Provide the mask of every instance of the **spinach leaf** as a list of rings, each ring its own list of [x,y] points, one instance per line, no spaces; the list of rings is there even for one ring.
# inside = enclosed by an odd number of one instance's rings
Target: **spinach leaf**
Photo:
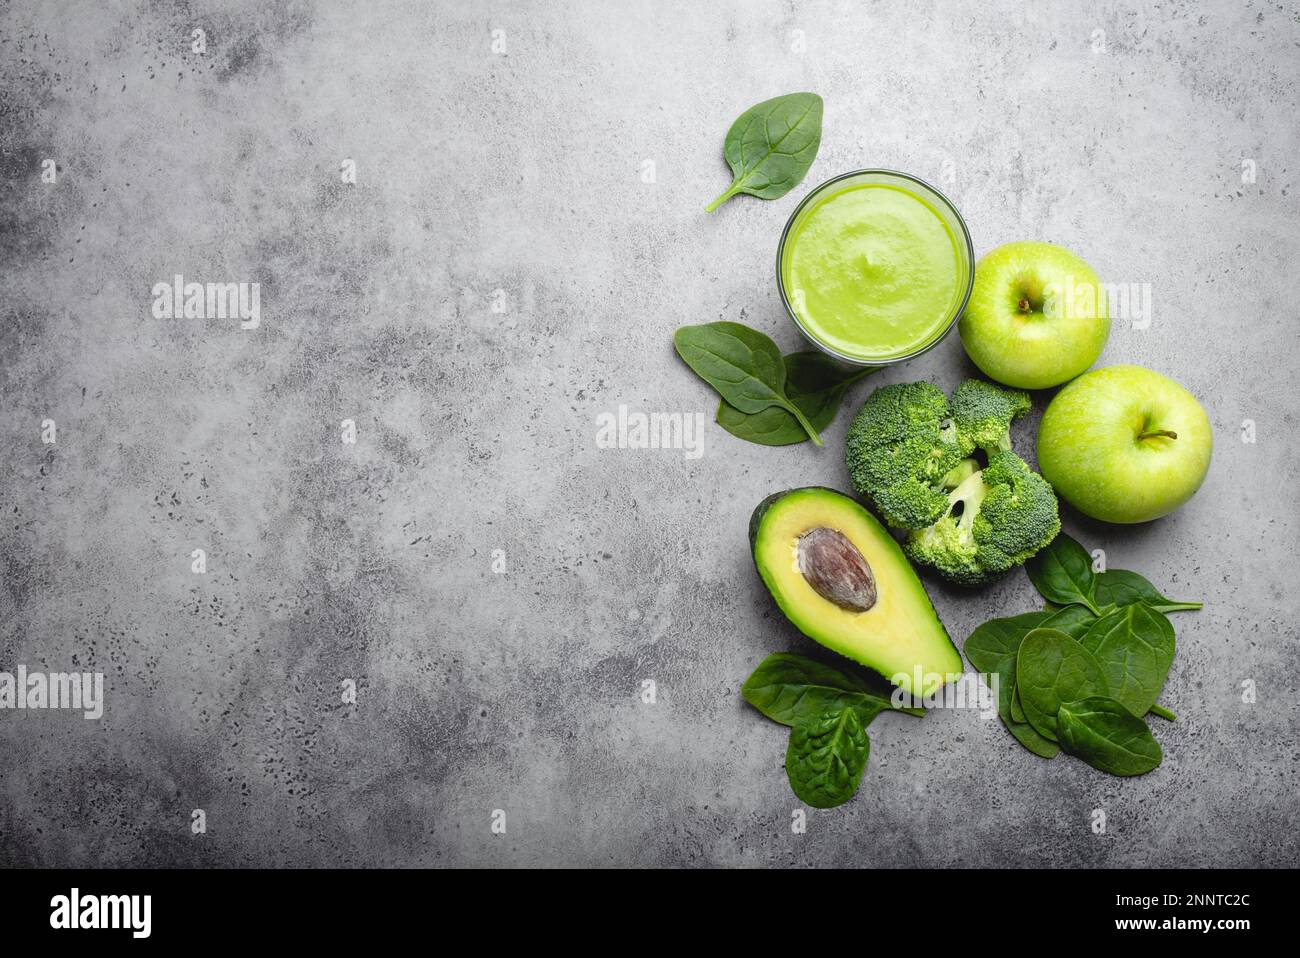
[[[715,388],[724,400],[741,412],[756,413],[776,405],[791,413],[817,445],[823,445],[820,436],[798,407],[793,404],[785,393],[786,373],[781,354],[775,343],[764,334],[738,323],[716,322],[707,324],[679,327],[674,336],[674,345],[679,355],[698,375]]]
[[[1077,541],[1062,532],[1025,565],[1031,581],[1046,600],[1059,606],[1082,605],[1096,615],[1101,615],[1095,596],[1095,575],[1092,570],[1092,558]]]
[[[1120,775],[1140,774],[1159,764],[1160,750],[1142,720],[1149,713],[1174,722],[1175,714],[1157,703],[1176,650],[1174,632],[1165,612],[1198,609],[1202,603],[1169,600],[1140,574],[1118,569],[1095,575],[1090,554],[1068,535],[1062,534],[1025,566],[1031,580],[1046,601],[1043,611],[992,620],[978,627],[965,642],[966,656],[978,671],[999,676],[998,712],[1007,729],[1029,750],[1050,758],[1061,748],[1078,755],[1096,767]],[[1065,726],[1068,720],[1073,738],[1067,746]]]
[[[1079,605],[1068,605],[1060,608],[1051,613],[1041,622],[1040,627],[1054,629],[1064,632],[1078,641],[1098,619],[1091,611]]]
[[[868,760],[869,740],[856,711],[850,707],[801,721],[792,729],[786,759],[786,770],[792,789],[800,800],[815,808],[830,808],[846,802],[856,791]]]
[[[874,689],[863,679],[798,655],[787,653],[775,653],[766,657],[741,688],[743,698],[767,717],[783,725],[794,726],[802,721],[845,708],[853,708],[865,727],[878,713],[894,708],[888,694]],[[913,715],[924,715],[924,709],[897,709]]]
[[[1175,611],[1198,610],[1202,608],[1202,602],[1171,600],[1162,595],[1149,581],[1139,574],[1124,569],[1112,569],[1096,576],[1095,591],[1096,602],[1101,605],[1125,606],[1140,602],[1159,612],[1166,613]]]
[[[1135,716],[1142,717],[1155,705],[1166,680],[1175,652],[1175,637],[1173,627],[1165,615],[1139,602],[1120,607],[1099,618],[1079,641],[1099,662],[1106,677],[1110,697],[1124,705]]]
[[[1010,712],[1012,720],[1017,723],[1023,724],[1028,722],[1023,709],[1023,705],[1018,690],[1013,690],[1010,706]]]
[[[1135,716],[1121,703],[1108,697],[1089,697],[1082,700],[1063,704],[1059,707],[1058,720],[1060,744],[1067,752],[1080,758],[1095,768],[1113,775],[1122,776],[1140,775],[1157,767],[1162,761],[1162,749],[1143,720]]]
[[[977,671],[988,674],[997,673],[1004,676],[1009,666],[1014,685],[1015,657],[1025,636],[1040,625],[1049,615],[1044,612],[1032,612],[1010,617],[993,619],[977,627],[966,640],[964,650],[968,659]]]
[[[1049,759],[1054,758],[1059,752],[1059,745],[1041,735],[1033,726],[1026,722],[1007,721],[1004,717],[1004,723],[1010,733],[1029,751],[1041,757]]]
[[[1024,636],[1050,617],[1046,612],[1035,612],[1004,618],[991,620],[976,628],[963,646],[967,657],[975,669],[986,676],[998,675],[998,714],[1010,733],[1025,747],[1032,752],[1046,758],[1053,758],[1058,752],[1057,745],[1042,736],[1025,721],[1022,711],[1017,708],[1016,683],[1016,656]]]
[[[1061,704],[1097,695],[1108,696],[1109,690],[1103,669],[1092,653],[1064,632],[1039,628],[1032,631],[1024,638],[1017,656],[1016,681],[1024,713],[1030,724],[1044,737],[1057,741],[1057,713]]]
[[[784,355],[783,360],[787,376],[785,388],[786,395],[804,414],[807,419],[819,433],[835,419],[847,387],[877,370],[873,368],[847,371],[828,356],[815,350]],[[803,442],[809,437],[796,418],[780,406],[771,406],[757,413],[744,413],[722,400],[715,419],[724,429],[741,439],[762,445],[779,446]]]
[[[731,185],[704,209],[711,212],[735,194],[742,192],[765,199],[774,199],[783,196],[803,179],[816,156],[820,144],[823,107],[822,98],[816,94],[803,92],[780,96],[761,102],[742,113],[732,124],[725,138],[724,155],[734,177]]]

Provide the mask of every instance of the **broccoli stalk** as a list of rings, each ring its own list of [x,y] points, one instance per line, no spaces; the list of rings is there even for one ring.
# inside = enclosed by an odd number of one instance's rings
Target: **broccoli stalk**
[[[988,493],[988,487],[975,460],[966,460],[970,466],[965,475],[948,493],[949,511],[938,521],[925,529],[912,531],[905,542],[905,551],[913,560],[933,567],[944,575],[957,581],[976,582],[977,576],[966,574],[966,570],[974,570],[978,549],[972,530],[975,520]]]
[[[967,480],[979,472],[981,467],[979,461],[974,458],[967,458],[945,475],[942,482],[943,489],[952,490],[959,488]],[[953,501],[951,494],[949,499],[950,507]]]
[[[964,529],[969,530],[988,492],[988,487],[983,478],[982,470],[977,469],[959,483],[949,494],[949,500],[953,506],[948,515],[959,514],[958,524]],[[959,502],[963,508],[958,512],[955,507]]]

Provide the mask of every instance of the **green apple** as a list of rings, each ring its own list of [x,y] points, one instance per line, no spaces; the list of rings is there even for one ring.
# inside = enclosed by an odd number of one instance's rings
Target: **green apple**
[[[1037,440],[1037,457],[1041,472],[1059,495],[1085,515],[1112,523],[1140,523],[1166,515],[1186,502],[1201,486],[1211,462],[1212,432],[1207,415],[1195,397],[1181,385],[1155,371],[1132,365],[1115,365],[1088,372],[1067,385],[1053,399],[1042,417]]]
[[[959,334],[970,359],[989,377],[1006,385],[1023,389],[1048,389],[1078,376],[1098,359],[1109,335],[1110,321],[1106,296],[1095,272],[1082,259],[1064,248],[1043,242],[1012,242],[990,251],[977,263],[971,296],[959,324]]]

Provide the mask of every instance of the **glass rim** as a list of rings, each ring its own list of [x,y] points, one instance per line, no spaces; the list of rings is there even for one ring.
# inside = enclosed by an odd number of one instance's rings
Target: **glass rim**
[[[824,181],[807,193],[787,219],[778,244],[776,260],[777,285],[783,306],[805,339],[819,350],[846,364],[867,367],[883,367],[913,359],[933,349],[949,335],[962,316],[972,294],[975,269],[975,258],[973,244],[967,223],[955,204],[939,189],[924,179],[901,171],[882,168],[862,168],[839,174]],[[795,222],[804,208],[830,186],[843,180],[869,174],[873,174],[905,180],[920,186],[939,199],[955,218],[965,243],[969,266],[966,287],[960,302],[945,325],[927,342],[911,352],[895,357],[869,360],[846,355],[817,339],[805,326],[793,308],[786,290],[782,273],[782,263],[787,240]]]

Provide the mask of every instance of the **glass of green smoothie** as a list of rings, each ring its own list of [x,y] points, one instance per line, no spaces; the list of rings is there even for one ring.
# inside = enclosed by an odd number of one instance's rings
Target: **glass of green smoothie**
[[[966,224],[953,204],[938,190],[916,177],[890,170],[859,170],[832,178],[811,191],[792,213],[779,242],[777,261],[778,286],[788,312],[809,341],[828,354],[847,363],[867,366],[886,365],[915,357],[936,345],[956,324],[972,291],[974,250]]]

